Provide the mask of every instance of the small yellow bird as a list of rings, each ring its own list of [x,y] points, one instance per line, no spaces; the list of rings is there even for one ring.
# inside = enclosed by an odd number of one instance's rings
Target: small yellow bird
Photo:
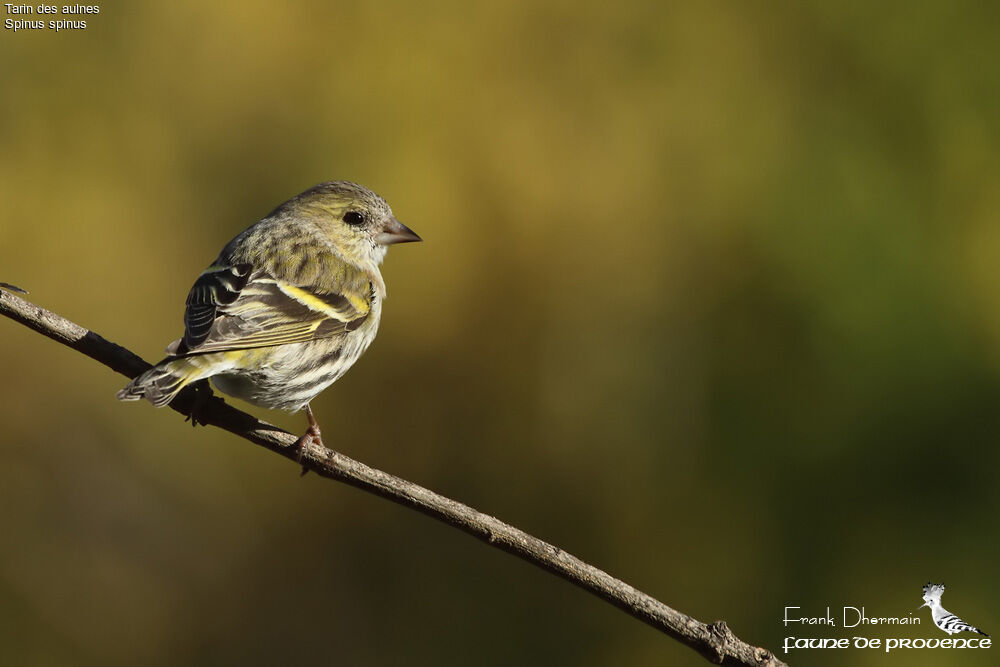
[[[388,203],[365,187],[341,180],[318,184],[286,202],[227,243],[213,264],[201,274],[187,296],[184,337],[168,345],[166,358],[128,384],[116,397],[121,400],[147,399],[157,408],[167,404],[186,386],[209,377],[220,391],[259,406],[295,411],[305,408],[309,426],[299,441],[300,450],[311,441],[322,444],[321,431],[308,403],[345,373],[366,350],[376,335],[386,288],[378,268],[391,244],[422,240],[394,217]]]

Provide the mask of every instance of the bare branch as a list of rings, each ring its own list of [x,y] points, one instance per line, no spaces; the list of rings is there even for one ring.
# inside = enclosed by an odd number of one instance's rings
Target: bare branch
[[[629,614],[692,648],[715,664],[778,667],[786,665],[767,650],[749,645],[734,635],[723,621],[706,624],[673,609],[644,593],[556,547],[483,513],[410,482],[365,465],[337,452],[313,444],[303,453],[301,465],[321,476],[341,481],[418,511],[455,527],[487,543],[557,575],[618,607]],[[131,379],[151,366],[135,354],[68,320],[0,289],[0,313],[88,356]],[[239,410],[214,397],[198,410],[199,421],[228,431],[293,461],[297,459],[296,436]],[[189,387],[170,404],[175,411],[189,415],[197,392]]]

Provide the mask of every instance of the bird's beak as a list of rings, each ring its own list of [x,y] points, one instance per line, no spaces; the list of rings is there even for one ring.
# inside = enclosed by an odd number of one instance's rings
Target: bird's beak
[[[423,240],[418,235],[393,217],[391,217],[381,232],[375,237],[375,241],[381,245],[388,245],[409,242],[418,242]]]
[[[928,601],[927,603],[926,601],[924,604],[919,607],[918,607],[917,611],[922,608],[929,605]]]

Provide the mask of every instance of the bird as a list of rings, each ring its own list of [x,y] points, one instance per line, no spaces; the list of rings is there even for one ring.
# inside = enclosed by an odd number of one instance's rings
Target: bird
[[[931,608],[932,618],[936,626],[950,635],[965,631],[974,632],[989,637],[990,635],[967,623],[957,616],[949,612],[941,606],[941,597],[945,589],[945,584],[932,584],[928,582],[923,588],[923,597],[924,603],[920,608],[927,606]]]
[[[207,386],[207,379],[221,392],[261,407],[296,412],[304,408],[309,427],[297,441],[299,456],[310,443],[323,444],[321,430],[309,402],[338,379],[358,360],[375,338],[387,289],[379,268],[390,245],[423,240],[395,218],[386,200],[360,184],[340,180],[321,183],[289,199],[227,243],[214,262],[197,277],[186,299],[183,336],[168,345],[166,358],[135,378],[116,395],[120,401],[147,400],[158,408],[168,404],[188,385]]]

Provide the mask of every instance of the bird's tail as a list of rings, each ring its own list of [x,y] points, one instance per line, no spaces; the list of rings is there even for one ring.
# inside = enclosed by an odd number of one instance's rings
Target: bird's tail
[[[973,631],[986,637],[990,637],[990,635],[977,628],[974,627],[970,629],[974,630]]]
[[[135,378],[123,389],[117,393],[117,399],[125,401],[130,401],[145,398],[158,408],[171,402],[176,395],[186,386],[208,375],[203,371],[203,365],[198,363],[195,357],[181,357],[165,360]]]

